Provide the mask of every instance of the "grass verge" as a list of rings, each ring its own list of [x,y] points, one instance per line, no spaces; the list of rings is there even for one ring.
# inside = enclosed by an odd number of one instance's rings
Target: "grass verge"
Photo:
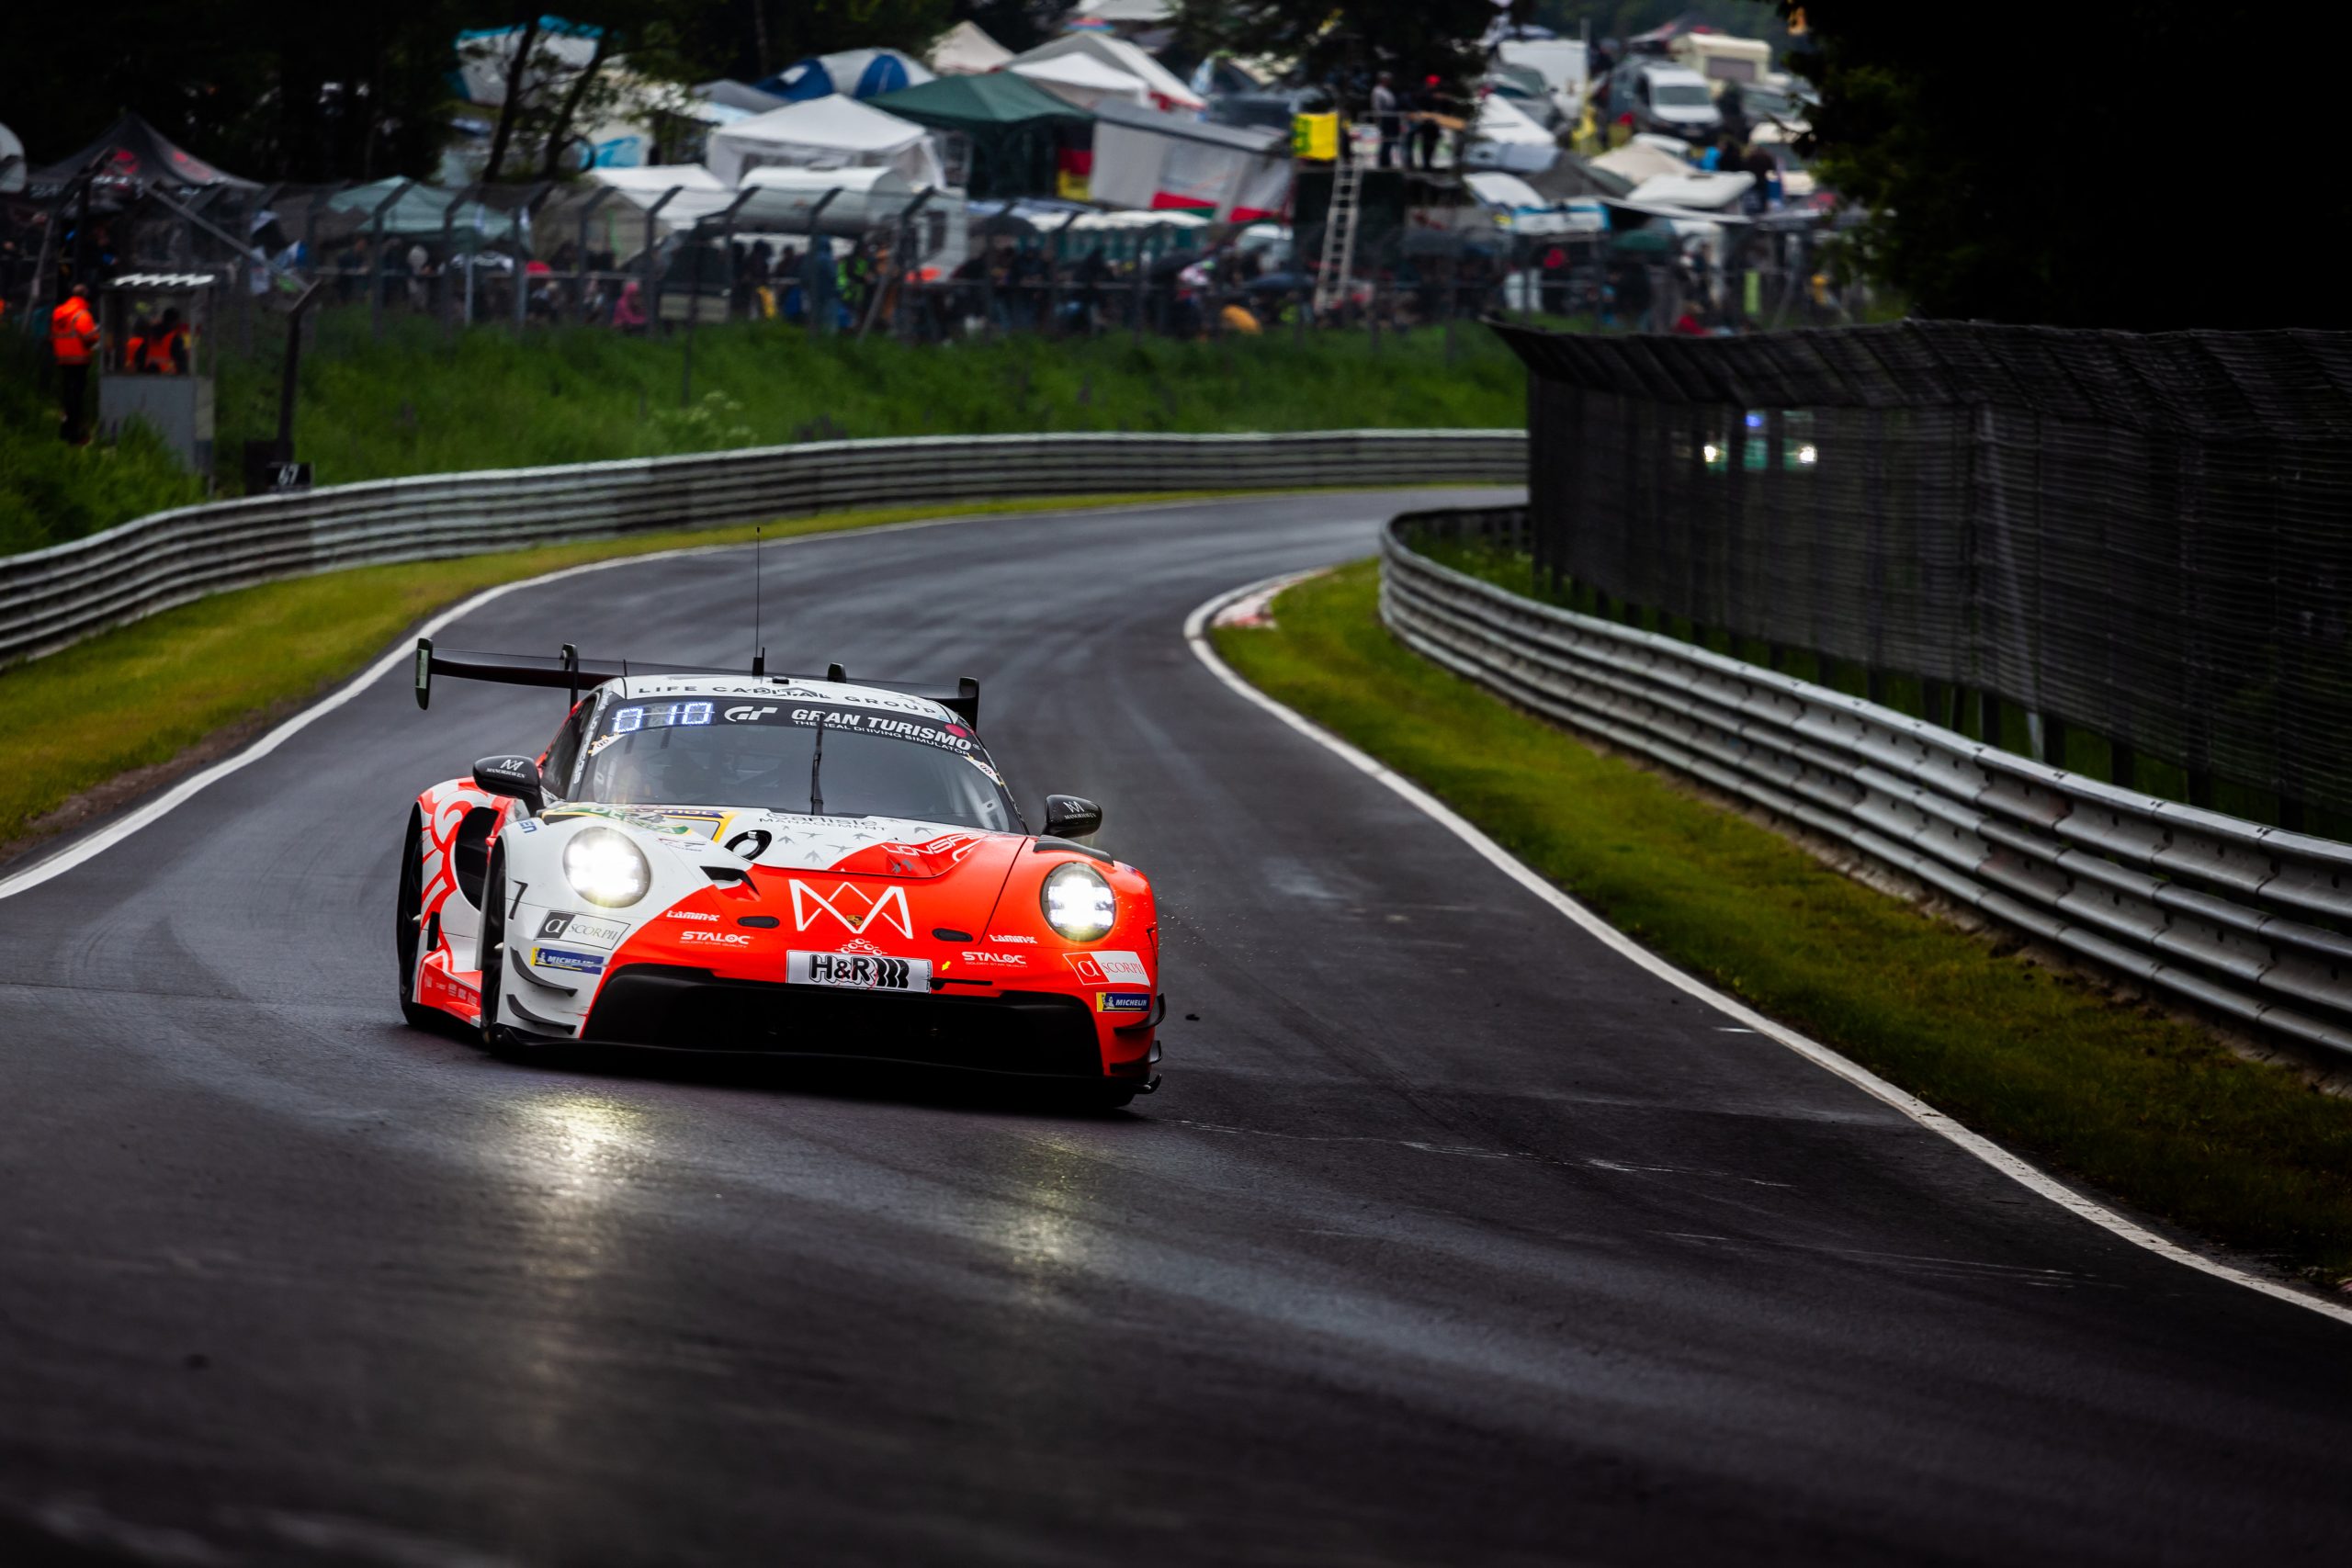
[[[747,542],[754,529],[743,526],[643,535],[435,561],[358,568],[217,594],[108,632],[48,657],[0,671],[0,731],[11,738],[0,782],[0,858],[63,821],[44,821],[74,798],[131,773],[167,764],[219,735],[289,710],[376,659],[403,631],[437,610],[488,587],[586,562],[680,547]],[[826,514],[764,525],[771,540],[932,517],[1188,499],[1208,492],[1164,493],[966,503]]]
[[[1838,874],[1778,835],[1524,714],[1394,642],[1376,619],[1376,565],[1367,561],[1290,589],[1276,601],[1274,628],[1220,628],[1219,652],[1254,684],[1429,788],[1530,865],[1657,953],[1838,1050],[2005,1145],[2153,1215],[2325,1283],[2352,1274],[2352,1100],[2323,1094],[2289,1071],[2239,1058],[2199,1029],[2014,957],[2014,945],[1961,931]]]
[[[808,337],[775,322],[718,323],[650,341],[596,328],[474,329],[448,338],[435,321],[395,312],[378,340],[363,306],[323,310],[300,368],[295,446],[322,485],[422,474],[701,452],[818,439],[1071,431],[1206,433],[1351,427],[1516,428],[1524,419],[1524,373],[1496,335],[1474,327],[1381,333],[1338,332],[1201,340],[1012,337],[941,344]],[[0,334],[0,556],[39,548],[200,496],[201,489],[152,437],[67,449],[30,341]],[[236,491],[242,442],[276,433],[285,323],[265,314],[245,354],[225,325],[220,337],[218,461],[224,494]]]

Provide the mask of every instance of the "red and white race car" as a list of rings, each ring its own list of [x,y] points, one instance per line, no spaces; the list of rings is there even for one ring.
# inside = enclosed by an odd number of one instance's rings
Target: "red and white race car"
[[[945,690],[790,676],[548,659],[437,652],[426,639],[417,648],[416,693],[425,706],[435,674],[571,689],[574,705],[544,752],[492,757],[419,795],[402,840],[396,937],[401,1006],[412,1024],[458,1019],[501,1051],[573,1043],[783,1054],[917,1064],[1060,1079],[1111,1105],[1158,1087],[1159,938],[1152,889],[1145,874],[1084,841],[1101,826],[1100,808],[1076,796],[1047,795],[1044,835],[1033,835],[978,734],[978,682]]]

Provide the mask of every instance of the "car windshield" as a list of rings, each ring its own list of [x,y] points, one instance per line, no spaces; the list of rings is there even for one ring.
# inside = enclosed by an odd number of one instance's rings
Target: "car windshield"
[[[1690,82],[1653,80],[1653,102],[1659,107],[1707,107],[1713,103],[1705,86]]]
[[[996,830],[1019,830],[1011,795],[977,738],[962,724],[920,712],[793,701],[780,694],[778,700],[673,698],[619,701],[601,716],[579,788],[580,799],[607,805],[731,807],[835,816],[880,816]]]

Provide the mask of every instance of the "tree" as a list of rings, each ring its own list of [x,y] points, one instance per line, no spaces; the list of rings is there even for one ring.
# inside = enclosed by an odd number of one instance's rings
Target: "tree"
[[[2217,37],[2212,7],[2166,0],[2124,8],[2056,0],[1995,41],[1979,20],[1942,8],[1860,0],[1810,0],[1802,6],[1810,43],[1792,62],[1820,88],[1812,144],[1828,185],[1873,213],[1861,233],[1864,264],[1928,316],[2142,330],[2352,325],[2346,291],[2304,268],[2289,235],[2343,231],[2347,206],[2341,183],[2312,175],[2311,152],[2331,143],[2322,118],[2334,106],[2316,80],[2267,66],[2201,95]]]

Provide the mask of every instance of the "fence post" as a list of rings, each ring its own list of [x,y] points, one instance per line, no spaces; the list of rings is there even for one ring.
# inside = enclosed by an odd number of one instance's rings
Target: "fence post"
[[[457,327],[455,310],[458,303],[457,291],[451,281],[451,268],[457,264],[456,226],[458,209],[480,187],[480,182],[465,186],[445,207],[442,232],[443,255],[440,276],[441,289],[440,310],[446,338],[454,338]]]
[[[645,276],[642,290],[648,299],[646,330],[649,340],[659,338],[661,326],[660,296],[661,275],[654,267],[657,220],[662,209],[685,188],[683,185],[671,186],[647,211],[644,222],[644,236],[641,258],[641,270]]]
[[[513,283],[514,298],[514,321],[518,338],[526,329],[530,262],[533,246],[531,236],[531,219],[537,206],[553,187],[553,181],[540,181],[532,187],[513,217],[512,239],[514,245],[515,261]]]
[[[605,186],[594,193],[580,210],[577,226],[574,282],[574,313],[583,325],[588,321],[589,232],[592,218],[600,207],[616,194],[616,187]]]
[[[402,179],[396,182],[393,190],[375,208],[370,216],[371,240],[370,263],[370,338],[380,339],[382,333],[384,283],[383,258],[386,236],[384,220],[387,213],[417,182]]]

